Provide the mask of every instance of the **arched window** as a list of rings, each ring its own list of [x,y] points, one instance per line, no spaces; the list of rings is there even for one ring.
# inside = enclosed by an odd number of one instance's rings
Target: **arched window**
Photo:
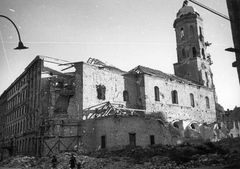
[[[190,38],[193,38],[194,36],[194,30],[192,24],[190,27]]]
[[[206,84],[207,87],[209,87],[209,81],[208,74],[209,73],[205,72]]]
[[[186,57],[185,50],[186,49],[182,49],[182,58],[185,58]]]
[[[156,85],[154,88],[155,97],[155,101],[160,101],[159,93],[159,89]]]
[[[210,106],[209,98],[206,96],[205,98],[206,104],[206,108],[208,108],[209,110]]]
[[[205,55],[204,48],[202,48],[202,53],[203,59],[205,59]]]
[[[176,90],[175,90],[171,92],[172,98],[172,103],[174,104],[178,104],[178,94]]]
[[[200,41],[203,41],[204,37],[203,39],[202,29],[203,28],[199,27],[199,32],[200,36],[199,34]]]
[[[196,48],[194,47],[193,46],[192,51],[193,57],[196,57],[197,55]]]
[[[128,91],[124,90],[126,91],[123,91],[123,101],[129,101],[129,96]]]
[[[184,38],[184,29],[182,27],[180,33],[181,40],[185,39]]]
[[[97,94],[97,98],[103,100],[105,100],[106,87],[103,85],[96,85]]]
[[[191,92],[190,96],[190,100],[192,108],[193,107],[195,107],[194,96]]]

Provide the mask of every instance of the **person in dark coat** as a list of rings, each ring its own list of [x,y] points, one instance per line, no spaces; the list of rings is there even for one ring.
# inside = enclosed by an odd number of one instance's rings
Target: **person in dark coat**
[[[57,159],[55,155],[53,155],[51,163],[52,163],[52,169],[55,169],[57,165]]]
[[[77,165],[77,169],[81,169],[81,162],[78,162]]]
[[[73,169],[75,168],[76,163],[76,159],[72,153],[69,163],[70,163],[70,168]]]

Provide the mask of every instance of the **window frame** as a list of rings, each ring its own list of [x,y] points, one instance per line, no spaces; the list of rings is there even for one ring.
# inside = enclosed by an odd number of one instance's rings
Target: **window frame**
[[[172,100],[172,104],[178,104],[178,92],[175,90],[174,89],[171,93]]]
[[[155,101],[160,101],[160,96],[159,87],[158,86],[154,86],[154,91]]]
[[[190,95],[190,99],[191,107],[195,107],[195,103],[194,96],[191,92]]]

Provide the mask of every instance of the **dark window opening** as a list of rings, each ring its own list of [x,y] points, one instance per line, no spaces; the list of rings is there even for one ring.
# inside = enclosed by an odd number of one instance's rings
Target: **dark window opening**
[[[125,101],[129,101],[129,95],[127,91],[123,91],[123,100]]]
[[[202,49],[202,53],[203,59],[207,59],[205,57],[205,53],[203,47]]]
[[[186,58],[186,56],[185,49],[182,49],[182,58]]]
[[[191,92],[190,96],[191,106],[194,107],[195,107],[194,96]]]
[[[129,133],[129,140],[130,146],[136,146],[136,133]]]
[[[199,30],[200,36],[199,34],[200,41],[203,41],[204,40],[202,32],[202,28],[200,27],[199,26]]]
[[[159,89],[156,85],[154,88],[155,96],[155,101],[160,101],[159,93]]]
[[[210,109],[208,108],[210,108],[209,98],[207,97],[205,97],[206,104],[206,108]]]
[[[182,27],[180,32],[181,40],[185,39],[184,38],[184,29]]]
[[[209,83],[208,74],[209,73],[205,72],[206,84],[207,87],[209,87]]]
[[[193,57],[196,57],[197,56],[197,52],[195,47],[193,47],[192,50]]]
[[[106,136],[101,136],[101,148],[106,148]]]
[[[155,136],[154,135],[150,135],[150,145],[154,145],[155,143]]]
[[[104,85],[96,85],[97,93],[97,98],[103,100],[105,100],[105,96],[106,88]]]
[[[175,128],[179,128],[179,126],[177,122],[174,122],[173,125]]]
[[[175,90],[173,91],[172,92],[172,103],[174,104],[178,104],[178,94],[176,90]]]
[[[194,30],[192,24],[190,27],[190,38],[193,38],[194,36]]]

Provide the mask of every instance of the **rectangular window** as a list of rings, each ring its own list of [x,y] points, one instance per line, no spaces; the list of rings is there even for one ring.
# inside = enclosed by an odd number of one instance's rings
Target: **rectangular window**
[[[106,136],[101,136],[101,148],[104,148],[102,149],[106,148]]]
[[[154,145],[155,143],[155,136],[154,135],[150,135],[150,145]]]
[[[136,133],[129,133],[129,140],[130,146],[136,146]]]
[[[103,85],[96,85],[97,93],[97,98],[103,100],[105,100],[106,87]]]

